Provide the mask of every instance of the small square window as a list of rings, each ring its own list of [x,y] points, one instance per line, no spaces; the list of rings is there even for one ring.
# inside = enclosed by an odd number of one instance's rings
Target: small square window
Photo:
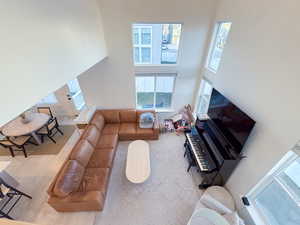
[[[215,38],[214,36],[213,42],[208,60],[208,66],[207,64],[208,69],[212,70],[213,72],[217,72],[218,69],[221,61],[221,59],[225,46],[231,27],[232,22],[220,22],[218,23],[217,24],[217,28]]]

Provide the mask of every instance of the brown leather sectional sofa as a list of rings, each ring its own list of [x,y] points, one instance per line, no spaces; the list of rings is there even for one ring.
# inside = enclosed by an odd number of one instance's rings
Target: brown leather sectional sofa
[[[86,211],[94,211],[103,209],[107,191],[110,176],[117,148],[118,140],[135,140],[139,139],[150,140],[157,140],[159,137],[159,130],[157,120],[153,128],[145,129],[139,128],[139,117],[141,113],[146,112],[132,109],[124,110],[100,110],[96,111],[91,121],[82,134],[80,138],[72,150],[69,156],[61,168],[48,189],[49,198],[48,203],[57,211],[63,212]]]

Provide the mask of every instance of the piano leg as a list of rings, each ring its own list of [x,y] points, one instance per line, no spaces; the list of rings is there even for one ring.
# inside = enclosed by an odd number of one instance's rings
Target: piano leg
[[[191,162],[188,167],[187,172],[189,172],[192,166]]]
[[[209,187],[210,186],[212,185],[209,184],[200,184],[198,185],[199,189],[205,189]]]

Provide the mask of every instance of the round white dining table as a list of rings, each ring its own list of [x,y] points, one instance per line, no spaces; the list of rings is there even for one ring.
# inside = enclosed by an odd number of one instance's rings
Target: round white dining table
[[[45,125],[46,125],[50,118],[50,116],[46,114],[42,113],[31,113],[27,116],[29,120],[29,122],[27,123],[23,123],[21,117],[18,117],[15,119],[6,124],[1,128],[4,135],[10,137],[16,137],[30,134],[36,140],[38,144],[41,144],[41,141],[39,137],[36,133],[36,131],[43,127]]]

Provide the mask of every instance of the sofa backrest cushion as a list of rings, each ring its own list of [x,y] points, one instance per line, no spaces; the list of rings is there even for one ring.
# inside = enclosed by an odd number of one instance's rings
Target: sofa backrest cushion
[[[53,192],[56,196],[61,197],[65,197],[71,193],[72,192],[77,191],[79,187],[83,177],[85,171],[84,167],[74,160],[69,160],[67,162],[57,178],[56,183],[53,189]]]
[[[84,132],[81,139],[85,139],[88,140],[93,147],[96,147],[98,141],[100,137],[100,132],[97,128],[97,127],[93,125],[89,125]]]
[[[103,115],[99,113],[97,113],[91,121],[90,124],[95,125],[97,127],[99,131],[103,131],[102,130],[105,124],[105,121]]]
[[[121,110],[100,110],[99,112],[102,114],[106,123],[120,123],[119,111]]]
[[[136,121],[136,110],[132,109],[127,109],[129,110],[121,110],[120,113],[120,122],[123,123],[123,122],[130,123],[135,123]]]
[[[75,146],[73,149],[71,154],[70,157],[71,160],[75,160],[81,164],[84,168],[88,164],[91,157],[94,151],[94,147],[91,145],[89,141],[85,139],[81,139]]]
[[[140,121],[140,115],[146,112],[150,112],[153,113],[154,117],[156,117],[156,114],[154,110],[136,110],[136,122],[139,123]]]

